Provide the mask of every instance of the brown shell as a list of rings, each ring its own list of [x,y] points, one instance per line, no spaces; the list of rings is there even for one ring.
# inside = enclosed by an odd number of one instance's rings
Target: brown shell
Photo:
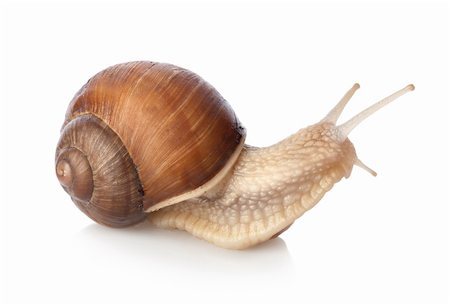
[[[99,73],[89,80],[74,97],[68,108],[63,128],[80,115],[90,114],[104,122],[122,142],[135,166],[143,192],[143,209],[149,211],[159,203],[192,191],[204,185],[219,173],[240,148],[245,137],[245,131],[230,106],[213,87],[193,72],[168,64],[149,62],[131,62],[113,66]]]

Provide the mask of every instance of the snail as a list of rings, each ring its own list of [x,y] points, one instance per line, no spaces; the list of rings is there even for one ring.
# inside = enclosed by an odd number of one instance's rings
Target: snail
[[[414,88],[411,84],[366,109],[343,124],[335,124],[345,106],[360,85],[355,84],[323,119],[268,147],[255,147],[245,144],[246,131],[227,101],[208,83],[191,71],[169,64],[141,61],[119,64],[108,68],[95,75],[76,93],[67,110],[55,156],[56,174],[60,183],[79,209],[98,223],[113,227],[126,227],[147,219],[157,227],[183,230],[223,248],[244,249],[276,237],[313,206],[341,179],[349,177],[354,164],[377,175],[357,157],[354,146],[348,138],[349,133],[361,122],[376,111]]]

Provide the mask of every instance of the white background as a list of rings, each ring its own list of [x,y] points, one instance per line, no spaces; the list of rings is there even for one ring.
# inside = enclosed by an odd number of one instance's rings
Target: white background
[[[0,175],[1,277],[0,298],[1,303],[50,304],[163,304],[167,303],[212,304],[241,302],[251,304],[359,303],[410,303],[443,304],[449,302],[449,133],[449,38],[449,5],[444,2],[240,2],[92,2],[8,2],[1,5]],[[231,104],[248,131],[247,143],[255,145],[268,145],[323,117],[355,81],[362,85],[343,115],[344,120],[379,99],[410,83],[416,84],[416,90],[373,116],[350,135],[360,158],[380,174],[375,179],[357,167],[349,179],[338,183],[313,210],[307,213],[279,238],[247,251],[224,250],[180,232],[159,230],[147,224],[120,230],[98,226],[78,211],[59,185],[54,173],[54,152],[67,105],[77,90],[95,73],[111,65],[132,60],[148,60],[169,62],[195,71],[216,87]]]

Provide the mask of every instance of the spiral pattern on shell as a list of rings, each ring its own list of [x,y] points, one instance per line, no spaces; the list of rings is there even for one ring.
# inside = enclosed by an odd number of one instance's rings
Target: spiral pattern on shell
[[[121,140],[103,121],[93,115],[88,114],[79,116],[65,126],[57,147],[56,156],[56,170],[58,179],[63,187],[71,196],[78,208],[94,220],[99,223],[115,227],[127,226],[141,221],[145,216],[143,209],[143,191],[136,168]]]

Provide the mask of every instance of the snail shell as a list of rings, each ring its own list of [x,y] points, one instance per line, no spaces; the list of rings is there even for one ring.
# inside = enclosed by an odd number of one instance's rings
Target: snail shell
[[[120,227],[134,224],[145,218],[146,212],[172,204],[201,193],[219,181],[236,160],[244,143],[245,131],[232,109],[222,96],[209,84],[193,72],[168,64],[148,62],[132,62],[113,66],[95,75],[78,92],[69,105],[56,152],[56,173],[61,184],[81,210],[97,222],[114,227]]]

